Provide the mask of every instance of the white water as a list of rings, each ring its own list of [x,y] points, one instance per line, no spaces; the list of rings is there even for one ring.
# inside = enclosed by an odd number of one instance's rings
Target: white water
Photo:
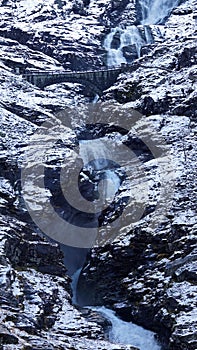
[[[128,26],[127,28],[123,29],[119,28],[119,27],[112,29],[111,33],[108,34],[104,42],[104,47],[108,53],[108,55],[107,62],[108,66],[117,66],[121,64],[122,63],[127,63],[127,61],[123,54],[123,53],[122,49],[127,46],[134,45],[136,46],[137,54],[138,52],[138,57],[140,57],[140,53],[141,47],[145,42],[143,38],[142,38],[139,30],[137,26]],[[117,49],[111,48],[113,39],[115,34],[116,34],[119,33],[120,39],[120,45]]]
[[[181,0],[139,0],[141,11],[142,18],[140,24],[143,26],[129,26],[123,29],[119,27],[113,28],[110,33],[106,37],[104,43],[104,47],[107,52],[107,63],[108,67],[121,65],[123,63],[127,63],[127,59],[125,57],[123,52],[123,48],[131,45],[135,45],[138,57],[140,57],[141,51],[142,46],[152,43],[152,38],[147,28],[147,25],[153,25],[157,24],[162,23],[165,19],[175,7],[177,7]],[[113,44],[112,46],[115,34],[117,36],[118,33],[120,40],[120,44],[118,48],[113,48]]]
[[[99,182],[97,189],[101,197],[105,206],[107,202],[111,203],[120,185],[120,179],[118,175],[114,171],[114,170],[109,168],[109,164],[108,162],[111,158],[111,151],[108,144],[107,148],[107,138],[97,138],[99,139],[87,140],[83,140],[79,142],[79,156],[83,161],[84,167],[89,169],[90,173],[93,170],[99,172],[97,173],[102,173],[102,178]],[[78,268],[72,276],[72,281],[71,285],[73,293],[73,297],[72,300],[74,304],[77,304],[77,286],[80,273],[82,268]],[[94,161],[94,164],[91,164],[92,161]]]
[[[98,102],[99,98],[100,98],[98,94],[96,94],[92,102],[94,104],[96,104]]]
[[[73,294],[72,299],[72,303],[76,305],[77,305],[78,301],[77,300],[77,286],[79,278],[82,268],[82,267],[77,270],[75,272],[72,276],[71,279],[72,277],[72,281],[71,286]]]
[[[114,343],[131,345],[135,346],[141,350],[161,350],[161,346],[158,343],[155,337],[155,333],[145,329],[131,322],[127,322],[123,321],[116,316],[115,317],[115,312],[102,306],[103,307],[91,307],[91,309],[95,310],[103,314],[107,319],[111,321],[112,327],[109,333],[109,340]]]
[[[155,24],[162,23],[164,20],[176,6],[178,6],[180,0],[140,0],[139,2],[141,7],[142,15],[141,25],[142,24]]]
[[[110,159],[110,152],[106,146],[105,141],[100,138],[101,139],[85,140],[80,141],[80,149],[79,154],[82,159],[84,163],[84,165],[88,164],[90,161],[95,160],[95,168],[98,170],[103,169],[101,168],[107,167],[107,158]]]
[[[114,196],[120,185],[120,180],[118,176],[112,169],[108,169],[108,162],[111,158],[111,154],[110,149],[106,146],[106,142],[105,138],[100,138],[92,140],[84,140],[80,142],[80,150],[79,154],[82,159],[85,167],[89,162],[94,161],[94,169],[100,171],[104,174],[104,180],[99,181],[98,189],[99,193],[105,201],[111,201],[114,197]]]

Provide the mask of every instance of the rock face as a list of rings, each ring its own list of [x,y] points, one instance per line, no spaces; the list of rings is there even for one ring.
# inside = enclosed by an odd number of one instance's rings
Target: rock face
[[[23,46],[23,52],[18,61],[12,63],[13,57],[9,60],[10,50],[3,60],[8,61],[10,65],[15,67],[17,62],[20,68],[32,67],[35,68],[45,68],[37,58],[43,54],[47,55],[48,61],[50,57],[57,60],[59,65],[67,69],[78,70],[102,66],[105,59],[105,52],[102,48],[101,44],[109,27],[114,26],[123,21],[127,21],[127,25],[135,21],[135,1],[114,1],[110,0],[106,1],[101,0],[81,1],[83,0],[61,1],[51,0],[49,4],[43,1],[30,5],[28,0],[20,2],[14,1],[10,1],[1,4],[1,17],[0,34],[1,36],[15,41],[26,47],[26,51]],[[53,67],[47,62],[45,62],[49,69]],[[22,48],[18,46],[15,54]],[[31,54],[28,53],[31,49]]]
[[[88,101],[95,96],[79,84],[62,84],[50,87],[44,91],[32,86],[13,72],[17,67],[21,72],[26,69],[62,70],[64,68],[80,69],[103,64],[102,59],[95,54],[95,48],[103,54],[100,41],[103,35],[104,26],[93,17],[87,17],[84,7],[88,6],[89,2],[73,2],[57,1],[48,3],[42,2],[31,6],[29,2],[2,1],[0,8],[1,25],[0,32],[1,47],[0,52],[0,65],[1,97],[0,108],[1,112],[0,123],[1,127],[0,136],[0,248],[0,307],[1,311],[0,342],[0,349],[102,349],[135,349],[130,346],[120,346],[109,343],[105,338],[104,334],[105,322],[95,316],[88,319],[85,311],[81,311],[72,306],[71,295],[71,280],[66,273],[66,269],[63,262],[63,254],[57,244],[46,239],[32,221],[25,206],[21,193],[20,170],[21,161],[25,150],[28,146],[29,138],[39,126],[56,112],[78,100],[84,102]],[[78,32],[70,27],[71,23],[76,24],[76,19],[80,28]],[[66,146],[73,141],[68,137]],[[96,2],[91,4],[92,8],[97,7]]]
[[[166,40],[153,46],[152,50],[134,63],[130,74],[122,75],[117,83],[107,91],[101,99],[109,101],[116,100],[128,108],[134,108],[141,112],[154,126],[159,135],[163,135],[174,156],[174,188],[173,201],[162,218],[157,218],[157,228],[151,229],[151,213],[145,213],[143,218],[137,222],[128,230],[126,235],[120,233],[113,243],[96,248],[91,251],[80,278],[79,287],[80,304],[86,304],[88,298],[93,305],[105,305],[112,308],[125,320],[135,322],[158,333],[165,349],[193,350],[197,348],[196,317],[196,303],[197,299],[196,274],[196,173],[195,169],[197,140],[196,135],[196,104],[197,100],[196,87],[197,60],[195,23],[189,20],[193,18],[192,11],[196,2],[188,2],[174,12],[162,28]],[[150,189],[150,207],[153,199],[159,200],[158,192],[154,198],[154,191]],[[149,173],[153,175],[153,163]],[[153,187],[159,190],[157,182]]]
[[[70,279],[66,274],[66,270],[62,261],[62,254],[57,245],[48,242],[37,234],[32,232],[28,224],[11,217],[5,216],[1,216],[1,243],[0,247],[1,251],[0,279],[1,289],[0,295],[1,311],[0,342],[2,349],[79,349],[84,348],[91,349],[95,348],[100,349],[115,349],[115,347],[104,341],[104,334],[101,327],[96,323],[95,318],[89,321],[83,317],[82,313],[71,305],[71,298]],[[120,346],[119,349],[128,349],[130,348]]]
[[[16,71],[22,72],[26,69],[53,70],[79,70],[105,66],[106,54],[102,44],[111,27],[130,25],[136,22],[135,1],[74,0],[70,1],[56,0],[34,2],[3,0],[0,6],[0,90],[1,94],[0,109],[0,266],[0,307],[1,311],[0,340],[0,349],[102,349],[134,349],[130,347],[112,344],[104,339],[104,331],[109,325],[101,318],[72,305],[70,281],[63,263],[63,255],[58,245],[46,239],[31,220],[21,194],[20,165],[30,137],[41,124],[56,113],[70,105],[92,101],[95,95],[80,84],[64,83],[50,86],[43,91],[27,82]],[[196,115],[196,77],[197,73],[195,31],[193,14],[196,4],[196,0],[191,0],[175,9],[165,25],[151,27],[151,32],[156,42],[142,48],[144,56],[136,61],[130,72],[120,77],[116,85],[107,90],[102,97],[104,101],[117,101],[128,109],[134,108],[144,114],[171,148],[174,159],[175,190],[173,196],[173,205],[168,208],[165,218],[158,222],[158,228],[155,232],[149,226],[150,217],[148,213],[130,229],[126,236],[120,236],[114,242],[91,251],[80,279],[79,290],[81,304],[103,304],[111,307],[125,320],[131,320],[157,332],[168,350],[192,350],[196,349],[196,239],[196,173],[195,169],[197,140]],[[153,208],[159,192],[159,184],[154,182],[155,161],[146,164],[151,186],[147,206]],[[59,148],[51,154],[51,164],[56,163],[62,149],[68,150],[74,142],[72,133],[68,133],[66,140],[60,140]],[[125,48],[125,56],[132,56],[132,47]]]
[[[132,347],[116,346],[104,340],[104,323],[99,326],[100,321],[96,322],[96,318],[88,320],[85,314],[72,306],[71,297],[71,279],[67,276],[65,267],[63,263],[63,254],[57,244],[49,241],[42,235],[32,222],[24,205],[20,190],[20,172],[18,166],[18,161],[28,142],[28,135],[34,130],[35,126],[30,120],[28,121],[8,111],[1,107],[1,154],[0,205],[0,288],[0,308],[1,312],[0,341],[0,349],[82,349],[132,349]],[[17,94],[17,85],[13,85],[13,89]],[[39,120],[38,114],[35,121]]]

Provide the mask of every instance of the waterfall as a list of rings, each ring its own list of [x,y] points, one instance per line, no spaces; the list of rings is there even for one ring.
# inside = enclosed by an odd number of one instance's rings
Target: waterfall
[[[157,341],[155,337],[155,333],[145,329],[131,322],[127,322],[123,321],[116,316],[115,312],[102,306],[103,307],[92,307],[90,308],[100,313],[104,316],[111,322],[112,326],[109,332],[109,340],[114,343],[119,344],[123,344],[135,346],[141,350],[161,350],[161,347]]]
[[[120,31],[121,31],[121,29],[117,27],[118,28],[113,28],[109,34],[107,36],[104,42],[104,47],[108,53],[107,61],[107,65],[111,67],[112,66],[117,66],[121,64],[122,63],[126,63],[126,60],[123,54],[121,45],[117,48],[112,48],[112,42],[114,38],[114,35]]]
[[[83,169],[88,170],[90,174],[94,171],[94,178],[90,180],[88,176],[84,174],[86,180],[94,182],[95,187],[98,192],[102,195],[102,199],[104,199],[105,205],[108,200],[110,204],[117,190],[119,189],[120,183],[120,178],[115,172],[113,168],[110,168],[109,160],[111,157],[111,150],[107,147],[106,142],[106,137],[101,138],[90,140],[81,140],[79,143],[79,153],[80,157],[83,161],[84,167]],[[82,268],[82,266],[73,273],[71,287],[73,292],[73,296],[72,300],[73,304],[77,304],[77,287],[78,281]]]
[[[175,7],[179,5],[180,1],[178,0],[139,0],[139,2],[141,9],[141,16],[142,14],[141,24],[145,25],[146,24],[150,25],[151,24],[158,24],[163,23],[165,19]]]
[[[107,52],[107,63],[108,67],[120,65],[123,63],[130,63],[134,58],[140,57],[141,53],[141,49],[144,45],[153,43],[153,39],[149,25],[161,24],[176,6],[178,6],[181,0],[139,0],[141,16],[140,26],[128,26],[123,29],[119,27],[112,28],[111,32],[107,35],[104,41],[104,47]],[[129,49],[129,54],[125,55],[125,50]]]
[[[119,188],[121,183],[120,179],[116,172],[117,168],[113,168],[113,164],[110,164],[110,160],[113,153],[112,144],[110,148],[107,140],[109,141],[107,137],[102,137],[95,139],[79,140],[79,153],[80,157],[83,161],[82,177],[84,181],[90,182],[96,184],[98,181],[98,192],[104,194],[104,198],[112,200]],[[117,317],[113,311],[103,307],[91,307],[87,307],[103,314],[103,316],[111,322],[112,326],[108,335],[110,342],[117,344],[126,344],[135,346],[141,350],[162,350],[156,339],[154,333],[130,322],[123,321]],[[78,304],[77,291],[78,280],[81,272],[81,268],[78,268],[72,276],[72,285],[73,296],[72,300],[73,304]],[[124,37],[125,41],[130,39]],[[99,187],[102,184],[102,188]],[[87,190],[87,187],[84,192]]]
[[[96,94],[92,102],[94,104],[96,104],[99,100],[100,96],[97,94]]]
[[[72,303],[76,305],[77,305],[77,287],[78,281],[82,268],[82,267],[80,268],[79,269],[75,271],[75,273],[71,276],[72,280],[71,286],[73,294],[72,299]]]
[[[111,154],[110,150],[106,145],[106,138],[99,138],[97,139],[80,141],[80,150],[79,154],[83,161],[84,165],[90,172],[90,173],[95,172],[95,182],[94,187],[95,185],[95,191],[98,191],[106,201],[112,201],[113,198],[120,185],[120,179],[116,173],[115,173],[113,168],[109,168],[109,161],[111,158]]]
[[[108,53],[107,64],[109,66],[117,66],[121,64],[122,63],[127,63],[127,61],[123,53],[123,48],[132,45],[136,46],[137,56],[140,57],[140,53],[141,47],[144,43],[145,44],[144,40],[141,36],[140,32],[137,26],[128,26],[127,28],[123,29],[119,28],[119,27],[112,29],[111,33],[108,34],[104,42],[104,47]],[[114,36],[118,34],[120,38],[120,44],[118,48],[112,48],[112,44],[114,39]]]

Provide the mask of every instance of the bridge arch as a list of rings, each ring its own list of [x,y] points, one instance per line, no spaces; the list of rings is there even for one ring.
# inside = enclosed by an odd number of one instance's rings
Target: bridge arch
[[[34,71],[26,72],[22,76],[26,79],[31,83],[41,88],[42,89],[47,86],[60,83],[67,82],[79,83],[90,88],[95,94],[102,95],[102,92],[108,88],[116,82],[118,75],[124,71],[126,67],[122,67],[107,68],[98,70],[88,71],[67,71],[63,72],[53,71]]]
[[[102,90],[97,84],[89,80],[84,78],[72,77],[68,77],[62,78],[54,77],[53,81],[47,81],[42,87],[42,88],[56,84],[61,83],[71,82],[72,83],[78,83],[91,89],[95,94],[96,95],[97,93],[100,97],[101,96],[103,91]]]

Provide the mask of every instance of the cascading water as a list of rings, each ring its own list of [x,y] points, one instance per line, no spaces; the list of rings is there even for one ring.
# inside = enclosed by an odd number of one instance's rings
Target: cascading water
[[[140,10],[140,22],[139,26],[128,26],[124,28],[119,27],[113,28],[104,41],[104,47],[107,52],[107,64],[109,67],[114,66],[118,66],[123,63],[127,63],[140,56],[142,46],[153,43],[153,38],[150,25],[162,24],[171,11],[180,3],[180,0],[139,0]],[[109,149],[105,148],[105,142],[100,138],[95,140],[84,140],[80,142],[80,155],[84,163],[84,167],[91,175],[95,170],[101,175],[98,181],[95,180],[94,187],[98,186],[93,192],[102,193],[106,199],[112,200],[120,185],[120,179],[114,170],[108,168],[108,163],[107,159],[110,159]],[[161,347],[156,340],[154,333],[144,329],[132,323],[125,322],[116,317],[113,311],[100,306],[99,308],[92,308],[101,313],[112,322],[112,328],[109,334],[109,340],[116,343],[129,344],[136,346],[141,350],[160,350]],[[77,286],[81,268],[72,275],[73,303],[77,304]],[[97,102],[99,96],[96,96],[93,103]],[[98,199],[92,195],[91,201]],[[84,182],[86,175],[84,173]]]
[[[83,161],[84,166],[82,173],[82,184],[86,183],[84,191],[81,193],[87,197],[85,198],[92,201],[96,201],[100,194],[102,197],[102,201],[104,201],[105,205],[112,202],[115,195],[119,188],[121,181],[119,177],[116,172],[117,169],[110,165],[109,161],[111,157],[111,153],[109,147],[106,146],[106,138],[97,138],[99,139],[87,140],[81,140],[79,143],[79,153],[80,157]],[[72,275],[72,283],[71,285],[73,293],[73,297],[72,300],[74,304],[77,304],[77,287],[78,281],[82,267],[76,270]],[[90,188],[89,198],[87,193]]]
[[[129,26],[123,29],[119,27],[113,28],[104,41],[104,47],[107,52],[107,62],[108,66],[115,66],[128,62],[125,52],[127,47],[127,55],[132,59],[140,56],[142,46],[153,42],[150,25],[158,24],[162,23],[172,10],[175,7],[179,4],[180,0],[139,0],[139,4],[141,9],[141,20],[139,26]],[[101,193],[103,197],[111,202],[120,187],[121,181],[115,170],[109,167],[108,159],[111,159],[111,152],[106,146],[104,138],[97,139],[85,140],[79,141],[80,156],[83,161],[84,165],[82,173],[82,182],[87,182],[87,187],[80,193],[85,194],[88,187],[92,184],[94,189],[90,191],[91,193],[89,200],[94,201],[98,199],[97,195]],[[92,309],[102,313],[111,322],[112,326],[109,332],[109,340],[114,343],[134,345],[141,350],[161,350],[161,347],[157,341],[154,333],[130,322],[123,321],[117,317],[113,311],[103,307],[89,307]],[[77,287],[80,274],[82,268],[78,268],[72,276],[73,303],[77,305]],[[97,95],[92,103],[97,103],[98,97]],[[131,54],[134,47],[135,55]]]
[[[102,187],[97,189],[100,194],[101,192],[105,199],[111,202],[120,187],[121,180],[117,173],[117,168],[110,167],[110,161],[112,148],[107,147],[107,137],[94,139],[82,140],[79,143],[79,153],[80,157],[83,161],[82,178],[84,181],[93,181],[94,185],[101,185]],[[110,341],[114,343],[127,344],[135,346],[142,350],[162,350],[155,338],[155,334],[136,325],[130,322],[125,322],[116,317],[114,312],[104,307],[87,307],[102,313],[105,318],[110,320],[112,326],[108,336]],[[78,304],[77,291],[77,287],[81,269],[80,267],[72,276],[72,284],[73,296],[72,300],[74,304]],[[93,195],[92,199],[94,202],[94,191],[92,191]],[[94,176],[93,180],[91,178],[93,172]]]
[[[117,27],[117,28],[112,29],[111,33],[107,36],[104,42],[104,47],[108,53],[108,55],[107,62],[108,66],[117,66],[121,64],[122,63],[127,63],[127,61],[125,57],[124,58],[123,48],[133,45],[136,47],[137,55],[139,58],[140,54],[141,46],[146,43],[145,42],[143,38],[142,38],[139,30],[137,26],[129,26],[128,28],[122,29]],[[118,48],[112,48],[112,43],[114,39],[114,36],[118,34],[119,36],[120,44]]]
[[[92,140],[84,140],[80,142],[80,156],[82,159],[85,167],[91,172],[95,171],[95,178],[98,174],[98,180],[107,180],[105,181],[97,181],[98,185],[95,184],[95,190],[101,194],[106,200],[110,202],[113,198],[120,185],[120,179],[116,173],[115,173],[113,168],[109,170],[109,161],[108,161],[111,157],[110,151],[108,147],[106,147],[106,142],[105,138],[100,138]],[[93,159],[95,161],[92,163]]]
[[[179,5],[180,1],[181,0],[139,0],[139,2],[141,9],[141,14],[142,18],[141,20],[141,24],[146,25],[163,23],[165,19],[175,7]]]
[[[117,27],[112,29],[105,39],[104,43],[104,47],[107,52],[107,66],[117,66],[129,62],[140,56],[142,47],[153,42],[150,25],[161,24],[170,13],[180,2],[180,0],[137,0],[140,7],[140,26],[128,26],[125,28]],[[118,190],[121,182],[119,177],[114,170],[109,168],[107,159],[111,159],[111,155],[102,139],[86,140],[80,141],[80,155],[83,161],[84,165],[83,181],[88,183],[89,187],[91,180],[93,184],[94,189],[88,199],[92,201],[96,200],[98,195],[100,194],[111,202],[115,194]],[[112,311],[103,307],[96,310],[101,311],[112,323],[112,328],[109,336],[111,341],[126,344],[131,344],[140,348],[140,350],[160,350],[161,348],[156,341],[153,333],[146,330],[131,323],[125,322],[116,317]],[[80,268],[72,275],[73,303],[77,304],[77,286],[81,268]],[[95,96],[93,103],[97,103],[99,97]],[[94,172],[94,177],[93,181],[89,176]],[[89,175],[85,175],[88,170]],[[84,189],[83,195],[87,188]]]
[[[135,346],[141,350],[161,350],[161,346],[158,343],[155,337],[155,333],[145,329],[131,322],[127,322],[123,321],[116,316],[115,312],[102,306],[103,307],[96,307],[90,308],[100,313],[104,316],[111,322],[112,326],[109,332],[109,340],[114,343],[131,345]]]
[[[147,44],[153,43],[153,39],[149,25],[154,25],[163,23],[166,18],[171,12],[174,8],[180,4],[180,0],[139,0],[140,10],[140,26],[129,26],[123,29],[124,28],[117,27],[112,29],[105,39],[104,43],[104,47],[107,52],[107,63],[108,67],[120,65],[123,63],[130,63],[134,58],[140,57],[141,53],[141,48]],[[125,56],[125,53],[127,50],[129,51]]]
[[[73,294],[72,299],[73,304],[77,305],[78,301],[77,300],[77,286],[79,278],[82,268],[82,267],[78,269],[77,269],[73,275],[72,276],[72,281],[71,286]]]

